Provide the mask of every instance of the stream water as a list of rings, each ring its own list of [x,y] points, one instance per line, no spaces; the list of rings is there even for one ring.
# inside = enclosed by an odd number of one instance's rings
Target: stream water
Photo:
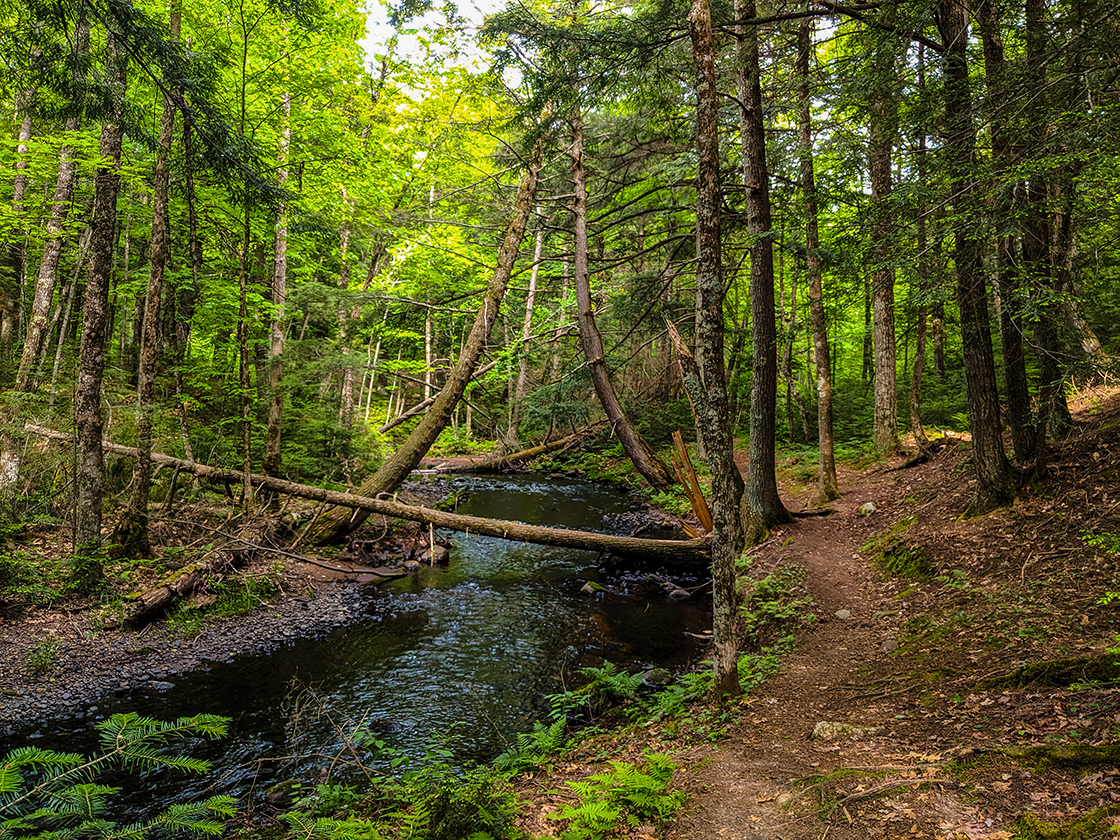
[[[170,689],[100,699],[98,712],[135,711],[165,720],[206,711],[231,717],[230,735],[222,741],[197,745],[191,753],[211,759],[215,767],[207,777],[175,781],[174,800],[215,792],[244,796],[285,778],[314,779],[343,747],[339,734],[361,724],[395,748],[417,756],[437,742],[451,750],[457,761],[491,759],[547,713],[546,696],[580,684],[579,668],[608,661],[630,671],[656,666],[682,670],[700,654],[690,635],[711,628],[710,599],[701,595],[680,603],[669,599],[649,569],[600,569],[597,554],[446,532],[453,545],[450,563],[368,590],[368,613],[358,621],[321,638],[300,640],[264,656],[244,656],[202,671],[178,675]],[[629,533],[634,500],[615,488],[571,478],[455,478],[451,485],[460,491],[459,513],[610,533]],[[90,753],[96,746],[89,718],[56,722],[31,734],[36,745]],[[161,775],[129,785],[138,804],[166,802],[168,777]],[[297,715],[296,694],[310,686],[328,715],[305,705]],[[579,591],[590,580],[605,589],[591,597]],[[678,569],[672,579],[688,583]]]

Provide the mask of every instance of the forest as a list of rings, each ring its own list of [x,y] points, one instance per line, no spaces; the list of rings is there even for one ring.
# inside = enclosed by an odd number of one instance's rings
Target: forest
[[[420,1],[367,9],[352,0],[240,0],[227,6],[139,0],[19,0],[0,11],[2,128],[0,200],[0,538],[5,548],[44,533],[56,558],[48,586],[81,598],[102,598],[128,564],[161,555],[151,524],[178,505],[206,499],[223,507],[219,527],[242,531],[283,520],[291,552],[339,543],[374,513],[467,532],[507,534],[500,520],[458,521],[392,497],[416,468],[470,454],[494,466],[572,447],[623,459],[624,484],[695,514],[679,547],[588,541],[602,551],[692,552],[711,564],[716,695],[741,692],[741,556],[803,513],[779,492],[776,461],[786,454],[811,475],[811,508],[825,515],[841,494],[836,461],[860,457],[917,466],[967,440],[969,492],[955,513],[967,518],[1007,509],[1048,485],[1057,446],[1074,427],[1069,402],[1079,390],[1115,379],[1120,317],[1120,14],[1110,0],[807,0],[803,3],[647,0],[634,4],[513,2],[486,15]],[[34,585],[10,551],[0,563],[0,591]],[[579,540],[540,529],[518,532],[524,541]],[[377,41],[366,36],[371,19],[387,20]]]

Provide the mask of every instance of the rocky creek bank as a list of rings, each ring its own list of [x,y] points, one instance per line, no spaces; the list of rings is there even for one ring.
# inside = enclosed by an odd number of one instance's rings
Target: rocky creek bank
[[[390,601],[375,596],[368,586],[386,580],[386,575],[369,575],[369,567],[394,569],[394,576],[416,571],[420,565],[445,562],[450,541],[439,539],[430,549],[428,529],[412,523],[401,524],[370,520],[335,556],[320,558],[335,571],[283,556],[279,566],[263,551],[241,574],[278,573],[279,594],[245,615],[203,620],[192,635],[162,619],[139,629],[110,626],[100,605],[71,603],[64,599],[11,616],[0,613],[0,739],[14,738],[19,731],[60,718],[98,718],[104,698],[171,689],[177,675],[214,666],[240,656],[265,655],[300,639],[319,637],[392,608]],[[672,524],[663,513],[643,504],[638,511],[613,517],[612,527],[634,534]],[[458,481],[412,481],[403,489],[414,503],[433,505],[441,501]],[[19,745],[15,742],[0,745],[4,749]]]

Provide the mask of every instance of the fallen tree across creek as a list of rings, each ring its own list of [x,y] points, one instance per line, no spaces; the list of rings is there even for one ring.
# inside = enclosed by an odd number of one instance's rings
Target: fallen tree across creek
[[[250,474],[249,479],[254,486],[283,494],[407,520],[421,522],[448,529],[530,543],[604,552],[635,558],[661,561],[709,563],[710,548],[708,539],[667,540],[617,536],[581,531],[530,525],[509,521],[461,515],[403,503],[385,498],[374,498],[325,489],[258,474]],[[225,470],[153,452],[150,457],[155,463],[175,468],[218,483],[241,483],[246,479],[242,471]],[[47,438],[73,443],[72,435],[38,426],[26,425],[24,431]],[[134,458],[138,456],[137,449],[104,441],[105,451]]]

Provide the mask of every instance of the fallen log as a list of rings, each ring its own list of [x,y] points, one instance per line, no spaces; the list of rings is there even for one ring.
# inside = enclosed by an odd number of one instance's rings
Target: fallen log
[[[375,513],[459,531],[537,544],[574,548],[658,561],[708,563],[710,556],[709,540],[705,538],[682,540],[643,539],[548,527],[450,513],[382,498],[375,498],[325,489],[258,474],[250,474],[249,479],[254,486],[276,492],[370,513]],[[220,483],[242,483],[246,477],[241,471],[220,469],[154,452],[150,456],[156,464],[179,466],[180,470]],[[42,427],[27,425],[24,429],[31,434],[73,443],[71,435]],[[105,441],[103,445],[105,451],[134,458],[138,456],[137,449]]]
[[[520,462],[527,461],[548,453],[565,449],[577,443],[596,429],[605,424],[601,422],[587,427],[582,430],[558,440],[521,450],[517,452],[490,458],[478,463],[441,470],[445,472],[466,473],[475,473],[498,472]]]
[[[205,581],[214,568],[213,564],[196,564],[184,569],[178,570],[169,575],[159,584],[141,593],[126,603],[124,622],[133,627],[142,627],[161,615],[177,600],[193,594]],[[224,565],[226,561],[222,560],[220,565]]]

